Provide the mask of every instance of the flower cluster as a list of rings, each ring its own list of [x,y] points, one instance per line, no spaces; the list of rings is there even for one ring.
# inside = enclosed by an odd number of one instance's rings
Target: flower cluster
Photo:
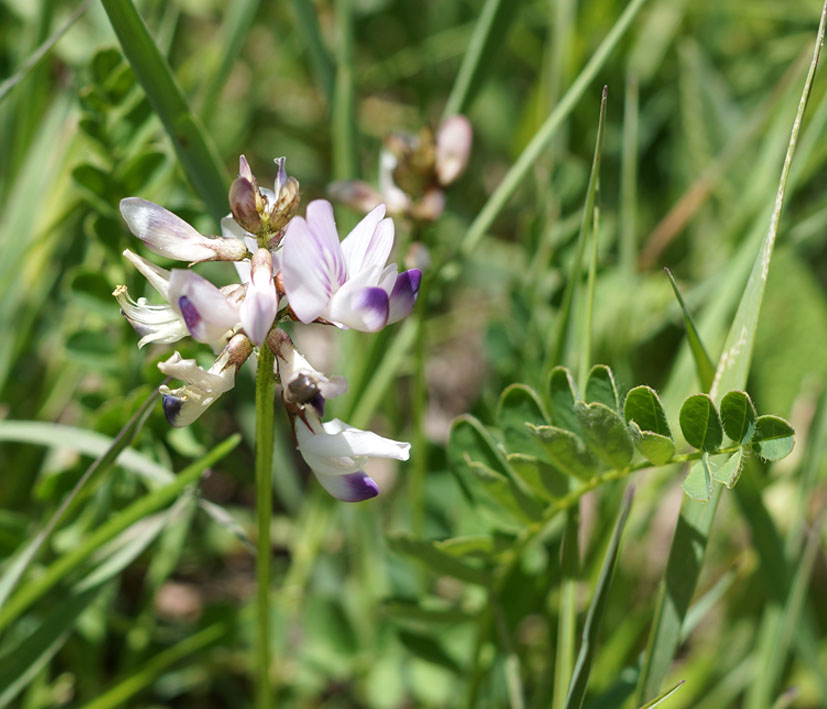
[[[373,333],[409,314],[416,301],[422,275],[417,268],[399,273],[396,264],[387,264],[394,240],[394,222],[385,216],[385,204],[376,205],[340,243],[331,203],[319,199],[308,204],[305,217],[295,216],[299,203],[299,183],[285,173],[283,157],[275,161],[279,172],[272,190],[260,186],[242,155],[237,178],[229,190],[231,213],[221,221],[222,236],[206,236],[161,206],[136,197],[121,200],[120,211],[130,230],[154,253],[190,264],[219,260],[233,262],[240,282],[219,288],[189,268],[165,270],[127,249],[124,255],[167,303],[151,305],[146,298],[132,299],[123,285],[113,292],[126,318],[140,336],[139,347],[152,343],[169,344],[188,336],[211,346],[218,356],[207,371],[176,353],[157,366],[165,374],[184,383],[178,388],[161,387],[165,417],[172,426],[185,426],[196,420],[217,398],[234,386],[236,372],[257,348],[269,347],[275,356],[274,373],[282,387],[282,398],[294,428],[298,450],[321,484],[334,496],[345,501],[362,501],[378,494],[377,485],[362,469],[369,456],[408,460],[410,445],[356,429],[336,419],[322,423],[325,399],[344,393],[347,384],[342,377],[326,377],[311,366],[278,323],[285,321],[316,322]]]
[[[380,158],[378,190],[363,181],[351,180],[334,182],[328,188],[331,198],[367,213],[381,203],[386,204],[389,213],[423,221],[434,221],[442,214],[445,204],[444,188],[456,181],[466,168],[470,153],[473,133],[470,122],[463,115],[454,115],[444,120],[435,132],[430,126],[424,126],[418,135],[398,132],[387,136]]]

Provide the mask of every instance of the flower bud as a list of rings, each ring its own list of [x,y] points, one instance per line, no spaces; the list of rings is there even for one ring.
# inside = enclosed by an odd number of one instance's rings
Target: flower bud
[[[438,130],[436,138],[436,150],[435,167],[438,180],[441,185],[448,185],[457,179],[465,169],[470,154],[473,132],[471,125],[467,118],[461,115],[455,115],[444,120]]]
[[[300,199],[300,189],[299,182],[293,177],[288,177],[280,187],[279,191],[275,195],[275,199],[269,214],[269,227],[272,232],[281,232],[296,212],[298,208]]]
[[[244,229],[252,234],[256,234],[261,230],[262,222],[258,209],[257,203],[260,199],[257,190],[252,182],[244,177],[238,177],[231,185],[229,193],[229,199],[232,215],[236,222]]]

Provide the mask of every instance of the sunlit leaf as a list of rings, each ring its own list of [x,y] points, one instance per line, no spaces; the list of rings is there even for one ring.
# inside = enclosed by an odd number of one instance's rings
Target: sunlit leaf
[[[711,466],[712,476],[714,480],[725,485],[729,488],[733,488],[737,483],[742,471],[743,463],[743,457],[742,448],[739,448],[736,452],[731,455],[724,463],[719,466]]]
[[[624,405],[624,417],[627,423],[634,421],[641,430],[651,432],[671,439],[671,431],[669,427],[663,406],[656,392],[650,387],[643,385],[631,389],[627,394]]]
[[[576,388],[569,370],[561,366],[553,368],[549,376],[549,390],[550,414],[553,425],[576,433],[580,430],[578,420],[574,412],[574,406],[576,399]]]
[[[752,438],[755,425],[756,412],[749,396],[743,391],[731,391],[726,394],[721,401],[720,407],[721,421],[727,436],[735,442],[744,445],[748,444]]]
[[[575,406],[575,412],[580,422],[587,447],[599,458],[610,467],[616,469],[622,469],[631,461],[634,450],[632,439],[624,422],[615,410],[601,403],[584,404],[579,401]]]
[[[714,451],[722,444],[723,431],[717,410],[711,398],[706,394],[696,394],[686,399],[682,406],[679,419],[681,428],[686,441],[694,447],[706,451]]]
[[[605,365],[599,364],[593,366],[589,372],[586,385],[585,396],[586,403],[601,403],[616,412],[619,408],[619,404],[617,390],[611,369]]]
[[[650,431],[642,431],[633,420],[629,425],[629,431],[631,435],[635,446],[642,455],[649,461],[655,465],[663,465],[669,462],[672,458],[676,449],[676,445],[673,439]]]
[[[690,469],[682,485],[684,492],[693,500],[705,502],[710,499],[712,491],[712,479],[709,462],[708,453],[704,452],[701,459],[696,462]]]
[[[793,450],[795,439],[795,431],[789,423],[780,417],[771,415],[765,415],[757,418],[755,422],[755,429],[752,441],[752,445],[755,451],[763,458],[770,461],[777,461],[787,456]]]
[[[586,448],[580,438],[570,431],[552,426],[529,427],[543,444],[550,459],[555,466],[569,475],[577,478],[588,479],[598,472],[597,460],[593,456]]]

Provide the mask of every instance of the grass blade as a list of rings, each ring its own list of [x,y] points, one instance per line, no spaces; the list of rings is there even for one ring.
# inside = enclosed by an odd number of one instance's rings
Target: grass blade
[[[634,495],[634,489],[631,485],[626,492],[610,540],[583,628],[581,644],[565,703],[566,709],[579,709],[584,703],[589,676],[594,659],[600,625],[606,607],[611,578],[615,565],[623,532],[631,507]]]
[[[675,693],[685,682],[685,680],[681,680],[673,686],[649,702],[641,706],[640,709],[652,709],[662,703],[666,699]]]
[[[16,85],[28,76],[70,28],[85,12],[91,4],[93,0],[85,0],[72,14],[63,25],[59,28],[37,48],[23,64],[17,72],[0,83],[0,103],[14,89]]]
[[[480,240],[530,171],[535,162],[542,154],[564,121],[571,112],[628,28],[646,0],[631,0],[622,14],[571,86],[500,183],[470,226],[460,246],[460,254],[466,256],[474,250]]]
[[[651,633],[638,692],[639,704],[656,695],[670,667],[680,638],[680,629],[701,570],[704,554],[722,489],[716,485],[708,504],[684,499],[659,597],[653,629]],[[762,242],[724,347],[710,391],[713,398],[718,398],[718,392],[745,388],[771,257],[777,234],[791,163],[822,48],[827,20],[827,1],[821,14],[812,61],[802,92],[791,133],[768,230]]]
[[[597,135],[590,176],[588,184],[578,240],[577,249],[566,284],[557,318],[557,327],[551,331],[554,339],[546,344],[547,357],[544,369],[544,380],[548,378],[553,367],[566,362],[566,353],[574,304],[575,290],[581,280],[581,266],[586,244],[594,219],[596,196],[598,188],[607,99],[607,88],[604,86],[600,109]],[[581,390],[585,390],[585,380],[589,367],[588,361],[581,362],[580,383]]]
[[[237,446],[241,438],[236,434],[227,439],[198,461],[185,468],[171,483],[134,502],[97,529],[69,551],[52,563],[41,575],[24,585],[0,610],[0,631],[6,628],[9,624],[96,550],[136,522],[175,500],[188,486],[196,482],[207,468],[225,456]]]
[[[155,389],[122,429],[105,452],[90,465],[38,535],[31,541],[0,577],[0,607],[1,607],[40,549],[72,506],[82,490],[101,476],[107,470],[112,467],[122,451],[132,442],[146,420],[158,396],[158,389]]]
[[[182,640],[173,646],[154,655],[141,667],[97,698],[83,706],[84,709],[106,709],[124,706],[127,700],[153,683],[167,669],[182,659],[200,652],[216,643],[228,634],[229,628],[225,622],[217,622]]]
[[[356,152],[356,112],[353,69],[353,17],[351,0],[336,0],[335,4],[337,28],[336,77],[332,111],[333,167],[333,179],[351,179],[358,176]]]
[[[505,38],[509,24],[519,3],[499,0],[486,0],[475,26],[443,112],[443,118],[466,112],[490,59],[497,47]]]
[[[702,389],[708,391],[712,384],[715,373],[715,367],[702,342],[700,334],[684,301],[673,276],[669,268],[664,268],[682,311],[689,345]]]
[[[227,187],[221,163],[198,118],[190,111],[169,65],[154,43],[146,26],[131,0],[100,0],[118,38],[124,53],[146,93],[148,100],[161,120],[189,179],[211,215],[218,222],[227,212]]]
[[[296,18],[298,27],[307,45],[311,65],[318,85],[325,97],[328,107],[332,105],[333,100],[335,83],[333,62],[322,38],[315,9],[311,0],[291,0],[291,5]]]

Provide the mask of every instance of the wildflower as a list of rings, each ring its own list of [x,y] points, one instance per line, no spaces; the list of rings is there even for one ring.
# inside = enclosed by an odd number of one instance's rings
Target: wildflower
[[[464,172],[470,153],[472,138],[472,128],[466,117],[457,114],[444,120],[435,133],[427,126],[417,135],[394,133],[387,137],[380,157],[379,190],[364,182],[355,180],[333,182],[328,189],[332,198],[358,210],[367,212],[384,202],[391,214],[405,215],[422,221],[433,221],[441,215],[445,205],[444,188],[452,183]]]
[[[151,202],[139,198],[131,197],[120,201],[120,211],[130,230],[136,236],[153,252],[169,258],[196,263],[217,260],[233,261],[243,259],[247,252],[246,246],[236,240],[201,235],[197,230],[171,212]]]
[[[305,218],[295,217],[288,226],[284,240],[282,271],[284,287],[291,308],[300,322],[309,323],[321,318],[339,326],[369,332],[378,331],[388,324],[398,321],[410,313],[417,298],[422,273],[417,268],[399,274],[396,264],[385,265],[393,245],[394,231],[392,219],[384,218],[385,206],[381,204],[363,218],[340,244],[331,205],[326,200],[315,200],[308,205]]]
[[[282,398],[293,425],[299,451],[323,486],[340,500],[357,501],[377,495],[378,487],[362,468],[369,455],[406,460],[411,446],[351,427],[338,420],[322,423],[326,399],[343,393],[348,385],[342,377],[328,377],[316,370],[295,348],[288,335],[276,325],[290,316],[286,307],[279,311],[279,295],[286,295],[290,309],[301,322],[320,321],[372,332],[409,314],[416,300],[422,273],[416,268],[399,274],[396,264],[385,265],[394,242],[394,223],[386,217],[384,204],[372,210],[340,244],[330,203],[319,200],[308,205],[306,218],[294,217],[299,197],[298,182],[284,173],[284,158],[277,159],[278,172],[273,191],[259,186],[244,157],[240,156],[239,173],[230,190],[231,214],[222,220],[222,237],[205,236],[164,208],[139,198],[123,199],[119,208],[131,231],[155,253],[194,264],[215,259],[234,263],[240,282],[219,288],[190,268],[166,270],[127,250],[123,253],[166,302],[152,305],[145,298],[131,299],[125,286],[118,286],[114,293],[127,320],[141,336],[139,347],[149,343],[169,344],[188,335],[220,352],[208,370],[177,352],[157,366],[164,374],[183,382],[179,387],[160,386],[167,422],[176,427],[190,424],[235,383],[236,372],[256,348],[270,347],[275,355],[274,370],[282,384]]]
[[[167,376],[184,381],[185,385],[173,390],[164,384],[160,388],[165,416],[170,424],[175,427],[183,427],[193,422],[213,403],[224,393],[234,387],[236,371],[252,352],[252,346],[248,338],[241,334],[237,334],[230,340],[208,371],[199,367],[193,359],[183,359],[177,351],[168,359],[157,366]]]
[[[410,444],[389,439],[352,427],[337,419],[322,424],[325,399],[344,393],[346,382],[340,377],[328,378],[314,369],[296,349],[288,335],[280,330],[274,330],[270,337],[270,344],[276,355],[276,366],[283,389],[282,397],[293,424],[299,451],[319,482],[331,495],[343,501],[356,502],[376,496],[379,491],[377,484],[362,470],[369,457],[378,457],[408,460]]]

